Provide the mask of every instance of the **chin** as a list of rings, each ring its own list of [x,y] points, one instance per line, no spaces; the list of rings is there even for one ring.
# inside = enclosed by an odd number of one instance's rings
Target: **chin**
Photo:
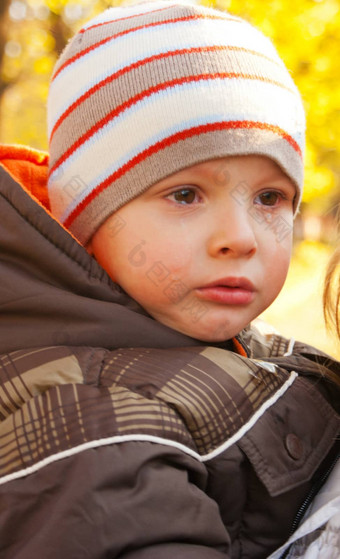
[[[216,336],[213,335],[209,336],[210,335],[202,336],[191,336],[194,338],[204,343],[210,344],[219,343],[232,339],[236,334],[231,335],[227,334],[226,335]]]
[[[230,339],[236,336],[243,329],[231,329],[225,325],[221,325],[223,326],[214,327],[207,329],[196,331],[182,331],[184,334],[202,342],[211,343],[216,343],[225,341]]]
[[[198,319],[190,321],[178,320],[167,320],[163,315],[162,317],[150,314],[154,318],[163,324],[191,338],[208,344],[222,342],[232,338],[238,334],[248,323],[245,324],[243,321],[237,321],[224,318],[218,317],[210,317],[211,320]]]

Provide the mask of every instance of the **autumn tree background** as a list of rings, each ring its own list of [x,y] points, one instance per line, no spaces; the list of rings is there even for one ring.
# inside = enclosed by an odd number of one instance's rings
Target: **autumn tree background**
[[[287,284],[279,298],[263,316],[282,332],[307,341],[335,354],[339,351],[324,330],[320,303],[323,274],[327,260],[337,241],[340,197],[340,0],[272,0],[268,3],[261,0],[202,0],[203,4],[229,11],[250,21],[272,39],[302,94],[307,117],[306,177],[301,213],[296,223],[294,259]],[[86,21],[104,9],[122,3],[118,0],[0,0],[0,142],[25,144],[41,149],[47,149],[46,103],[49,81],[55,62],[69,39]]]

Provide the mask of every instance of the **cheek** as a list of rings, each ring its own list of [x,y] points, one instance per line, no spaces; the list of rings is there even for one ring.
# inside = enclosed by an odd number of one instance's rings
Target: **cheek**
[[[174,276],[178,278],[190,268],[193,258],[195,240],[192,230],[179,221],[176,227],[166,222],[159,224],[159,227],[154,228],[152,227],[140,232],[140,240],[139,247],[144,255],[146,266],[151,267],[157,264],[163,269],[168,271],[169,275]],[[133,262],[138,252],[138,247],[129,248],[129,262],[134,252]]]
[[[167,304],[166,288],[173,284],[190,285],[191,255],[191,246],[182,244],[178,238],[173,236],[164,239],[162,234],[147,236],[141,232],[140,238],[121,238],[119,243],[111,253],[109,274],[120,286],[143,306],[153,305],[157,300],[157,304]]]
[[[292,243],[290,235],[289,238],[282,239],[273,243],[273,249],[267,257],[267,276],[274,289],[278,292],[280,291],[285,281],[288,271],[290,263],[292,250]]]

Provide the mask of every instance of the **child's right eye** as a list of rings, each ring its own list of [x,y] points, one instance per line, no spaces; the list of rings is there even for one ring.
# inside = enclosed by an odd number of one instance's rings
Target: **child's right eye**
[[[180,190],[179,190],[168,195],[167,198],[184,205],[189,205],[196,201],[197,197],[197,193],[193,189],[185,188]]]

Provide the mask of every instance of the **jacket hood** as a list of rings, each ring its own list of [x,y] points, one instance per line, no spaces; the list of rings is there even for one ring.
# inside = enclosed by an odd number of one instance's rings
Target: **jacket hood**
[[[66,345],[101,347],[109,349],[120,347],[176,347],[202,345],[199,341],[188,337],[159,323],[152,318],[116,284],[87,252],[49,213],[46,184],[48,156],[25,148],[15,148],[1,147],[0,152],[0,305],[0,353],[39,346]]]

